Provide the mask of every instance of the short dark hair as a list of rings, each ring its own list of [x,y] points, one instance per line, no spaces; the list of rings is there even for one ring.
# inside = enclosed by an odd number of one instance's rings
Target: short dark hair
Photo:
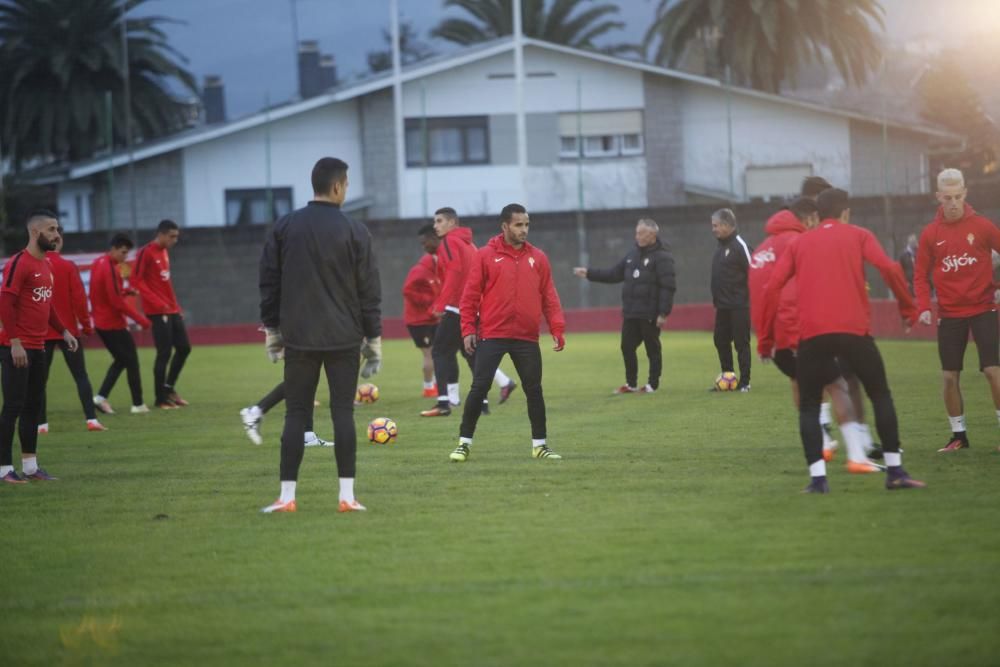
[[[324,157],[317,161],[313,168],[311,175],[311,180],[314,194],[321,195],[327,194],[335,183],[341,183],[346,179],[348,168],[347,163],[339,159],[330,157]]]
[[[818,213],[818,205],[813,199],[804,196],[795,200],[788,208],[799,220],[801,220],[813,214]]]
[[[434,214],[435,216],[440,215],[444,216],[446,218],[456,220],[460,219],[457,212],[454,208],[450,207],[443,207],[436,210]]]
[[[58,220],[58,215],[52,210],[44,208],[39,208],[31,210],[26,219],[26,225],[29,225],[36,219],[42,218]]]
[[[524,206],[517,203],[512,203],[505,206],[502,210],[500,216],[501,222],[508,223],[512,220],[514,214],[520,213],[525,214],[528,212]]]
[[[127,234],[119,232],[113,235],[110,240],[110,248],[119,248],[124,247],[130,249],[134,248],[134,243],[132,240]]]
[[[157,229],[157,234],[164,234],[174,230],[180,229],[176,222],[169,219],[164,219],[159,222]]]
[[[712,218],[730,227],[736,227],[737,223],[735,214],[730,208],[723,208],[716,211],[712,214]]]
[[[433,224],[427,224],[421,227],[416,234],[420,237],[437,237]]]
[[[822,192],[833,187],[827,180],[819,176],[809,176],[803,179],[800,191],[801,196],[806,197],[816,197]]]
[[[818,211],[821,219],[836,219],[840,218],[843,212],[850,207],[849,194],[844,190],[837,188],[830,188],[820,193],[817,200]]]

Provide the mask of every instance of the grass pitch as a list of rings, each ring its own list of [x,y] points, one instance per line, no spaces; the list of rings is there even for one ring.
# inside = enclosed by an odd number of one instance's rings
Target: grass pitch
[[[533,461],[523,392],[482,419],[469,463],[451,465],[446,457],[456,443],[459,418],[420,419],[419,354],[408,341],[386,341],[380,402],[357,410],[359,434],[370,417],[390,416],[400,425],[399,441],[390,447],[359,443],[358,496],[369,512],[338,515],[336,468],[330,449],[306,450],[295,515],[259,515],[276,496],[282,406],[264,418],[265,445],[254,447],[243,435],[237,411],[263,395],[281,376],[257,346],[195,348],[179,387],[193,406],[179,411],[130,416],[124,377],[111,398],[120,414],[104,418],[109,433],[87,433],[65,365],[57,358],[50,385],[50,433],[40,441],[40,463],[62,481],[0,488],[1,663],[7,665],[299,665],[995,665],[999,659],[1000,564],[998,427],[984,380],[972,371],[964,380],[972,449],[947,456],[934,453],[948,438],[933,343],[882,342],[901,424],[905,466],[928,490],[887,493],[879,476],[849,477],[836,462],[830,469],[831,496],[801,496],[807,476],[786,383],[776,370],[755,363],[752,394],[707,394],[717,370],[710,334],[664,334],[664,387],[656,395],[610,396],[623,379],[617,335],[570,335],[566,352],[555,355],[543,338],[550,444],[565,460]],[[101,349],[87,351],[91,378],[97,384],[110,359]],[[153,357],[145,349],[141,364],[149,398]],[[317,408],[317,431],[332,437],[327,412]],[[965,367],[976,368],[971,349]]]

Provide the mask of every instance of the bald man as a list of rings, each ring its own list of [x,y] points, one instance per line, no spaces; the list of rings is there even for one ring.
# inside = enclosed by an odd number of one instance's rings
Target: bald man
[[[45,339],[50,326],[59,332],[71,353],[78,349],[77,339],[62,324],[52,305],[53,274],[45,253],[56,249],[59,236],[59,225],[55,214],[49,211],[36,211],[29,216],[27,223],[29,241],[25,249],[15,254],[4,266],[2,287],[0,291],[0,379],[2,383],[3,405],[0,415],[0,481],[10,484],[25,484],[29,480],[51,481],[56,479],[37,465],[37,432],[39,408],[45,393],[46,373]],[[15,427],[18,431],[21,445],[23,478],[16,473],[13,466],[13,443]]]

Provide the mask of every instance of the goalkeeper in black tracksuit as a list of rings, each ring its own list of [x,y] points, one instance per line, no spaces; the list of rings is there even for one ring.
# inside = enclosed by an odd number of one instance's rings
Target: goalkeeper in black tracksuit
[[[737,390],[747,392],[750,388],[751,358],[750,337],[750,308],[748,274],[753,250],[738,233],[735,215],[730,209],[720,209],[712,215],[712,230],[719,243],[713,258],[711,284],[713,304],[716,309],[714,340],[722,372],[734,372],[732,348],[736,349],[740,373]]]
[[[607,269],[576,267],[573,272],[578,276],[595,282],[614,283],[622,282],[623,319],[621,337],[621,347],[625,368],[626,383],[614,391],[615,394],[642,392],[651,393],[658,389],[662,368],[662,350],[660,340],[660,328],[672,310],[676,284],[674,261],[669,247],[659,240],[657,222],[644,217],[636,225],[636,246],[616,265]],[[649,365],[648,383],[640,389],[637,384],[638,372],[637,349],[640,343],[644,343]]]

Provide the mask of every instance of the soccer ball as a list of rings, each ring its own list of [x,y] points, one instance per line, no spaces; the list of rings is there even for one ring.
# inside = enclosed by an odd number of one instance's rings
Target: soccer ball
[[[379,390],[376,385],[369,383],[358,385],[356,392],[355,401],[357,403],[373,403],[377,401],[379,397]]]
[[[735,390],[738,384],[738,380],[737,375],[733,372],[723,372],[715,379],[715,387],[720,391],[731,391]]]
[[[370,422],[367,429],[367,435],[370,442],[374,444],[390,444],[394,442],[398,434],[398,429],[396,423],[391,419],[384,417],[379,417]]]

